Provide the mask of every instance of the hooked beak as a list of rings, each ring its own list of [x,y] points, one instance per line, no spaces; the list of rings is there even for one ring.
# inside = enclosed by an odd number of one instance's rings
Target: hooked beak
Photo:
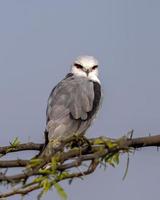
[[[88,75],[90,71],[91,70],[86,70],[86,71],[87,77]]]
[[[87,74],[87,77],[90,72],[90,70],[88,69],[84,69],[86,70],[82,70]]]

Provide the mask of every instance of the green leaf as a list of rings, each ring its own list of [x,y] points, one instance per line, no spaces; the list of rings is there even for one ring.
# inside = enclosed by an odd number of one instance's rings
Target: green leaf
[[[43,180],[41,184],[43,187],[44,192],[46,192],[50,189],[52,185],[51,182],[49,182],[47,178]]]
[[[112,158],[113,162],[117,165],[119,164],[119,153],[115,153]]]
[[[49,169],[39,169],[39,171],[40,173],[48,175],[53,174],[53,173],[54,172]]]
[[[59,179],[57,180],[62,180],[69,176],[69,173],[65,171],[61,173],[60,173],[57,178]]]
[[[41,159],[35,158],[37,159],[33,159],[29,161],[29,162],[32,167],[35,166],[39,165],[42,161],[42,159]]]
[[[51,169],[50,169],[52,173],[53,174],[57,174],[57,169],[59,160],[59,156],[53,156],[51,160]]]
[[[61,198],[63,200],[67,200],[67,195],[63,188],[59,185],[61,184],[55,183],[54,182],[54,186],[57,192]]]
[[[11,146],[14,147],[18,146],[20,143],[19,139],[18,138],[17,136],[11,143],[10,141]]]
[[[122,179],[123,181],[126,177],[128,172],[129,164],[129,152],[127,158],[127,163],[124,175]]]
[[[94,143],[96,145],[104,144],[104,141],[103,140],[98,138],[98,139],[95,140]]]
[[[42,159],[39,159],[38,158],[30,160],[28,165],[25,167],[29,168],[27,169],[35,167],[39,165],[40,165],[40,164],[42,161]]]
[[[105,161],[113,167],[115,167],[115,165],[112,159],[112,157],[109,158]]]
[[[113,148],[117,146],[118,146],[117,143],[114,142],[110,140],[108,140],[107,142],[106,140],[106,144],[109,148]]]
[[[52,157],[51,162],[52,170],[56,170],[57,169],[58,161],[57,157]]]
[[[118,151],[117,153],[113,153],[106,156],[104,160],[106,160],[104,161],[114,167],[119,164],[119,155],[120,155]]]

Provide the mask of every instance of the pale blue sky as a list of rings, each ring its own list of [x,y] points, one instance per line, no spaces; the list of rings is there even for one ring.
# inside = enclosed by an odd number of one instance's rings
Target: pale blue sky
[[[46,102],[51,89],[69,72],[70,66],[73,61],[77,56],[85,54],[93,55],[99,60],[100,66],[100,78],[103,86],[104,98],[102,108],[94,125],[89,131],[88,136],[93,137],[100,135],[104,135],[112,137],[118,137],[123,135],[131,128],[135,129],[135,136],[141,136],[160,133],[160,24],[160,1],[156,0],[102,0],[98,1],[92,0],[72,0],[68,1],[38,0],[0,0],[0,94],[0,121],[1,145],[5,145],[17,135],[23,143],[26,141],[43,142],[43,131],[45,127],[45,116]],[[122,159],[120,165],[114,169],[110,167],[105,171],[99,169],[93,174],[81,180],[75,180],[72,185],[62,184],[69,196],[69,200],[75,200],[90,199],[95,200],[100,199],[147,200],[159,198],[160,175],[159,176],[160,157],[155,148],[137,151],[130,159],[129,171],[125,181],[122,181],[123,174],[125,169],[126,160]],[[44,199],[58,199],[59,197],[53,192],[49,192]],[[27,200],[36,198],[35,192],[24,198]],[[10,200],[16,200],[21,198],[13,197]]]

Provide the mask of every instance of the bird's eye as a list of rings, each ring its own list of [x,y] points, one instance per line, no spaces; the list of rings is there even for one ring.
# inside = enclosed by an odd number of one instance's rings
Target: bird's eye
[[[98,68],[98,65],[96,65],[92,67],[92,70],[96,70],[94,69]]]
[[[84,69],[82,68],[84,67],[79,64],[75,63],[74,66],[76,66],[77,69]]]

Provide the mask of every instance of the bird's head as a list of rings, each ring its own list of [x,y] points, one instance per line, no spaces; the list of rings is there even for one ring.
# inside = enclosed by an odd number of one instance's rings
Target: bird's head
[[[94,57],[90,56],[81,56],[77,58],[73,64],[71,69],[71,73],[72,73],[77,76],[86,77],[91,80],[93,81],[100,82],[98,78],[98,62]]]

